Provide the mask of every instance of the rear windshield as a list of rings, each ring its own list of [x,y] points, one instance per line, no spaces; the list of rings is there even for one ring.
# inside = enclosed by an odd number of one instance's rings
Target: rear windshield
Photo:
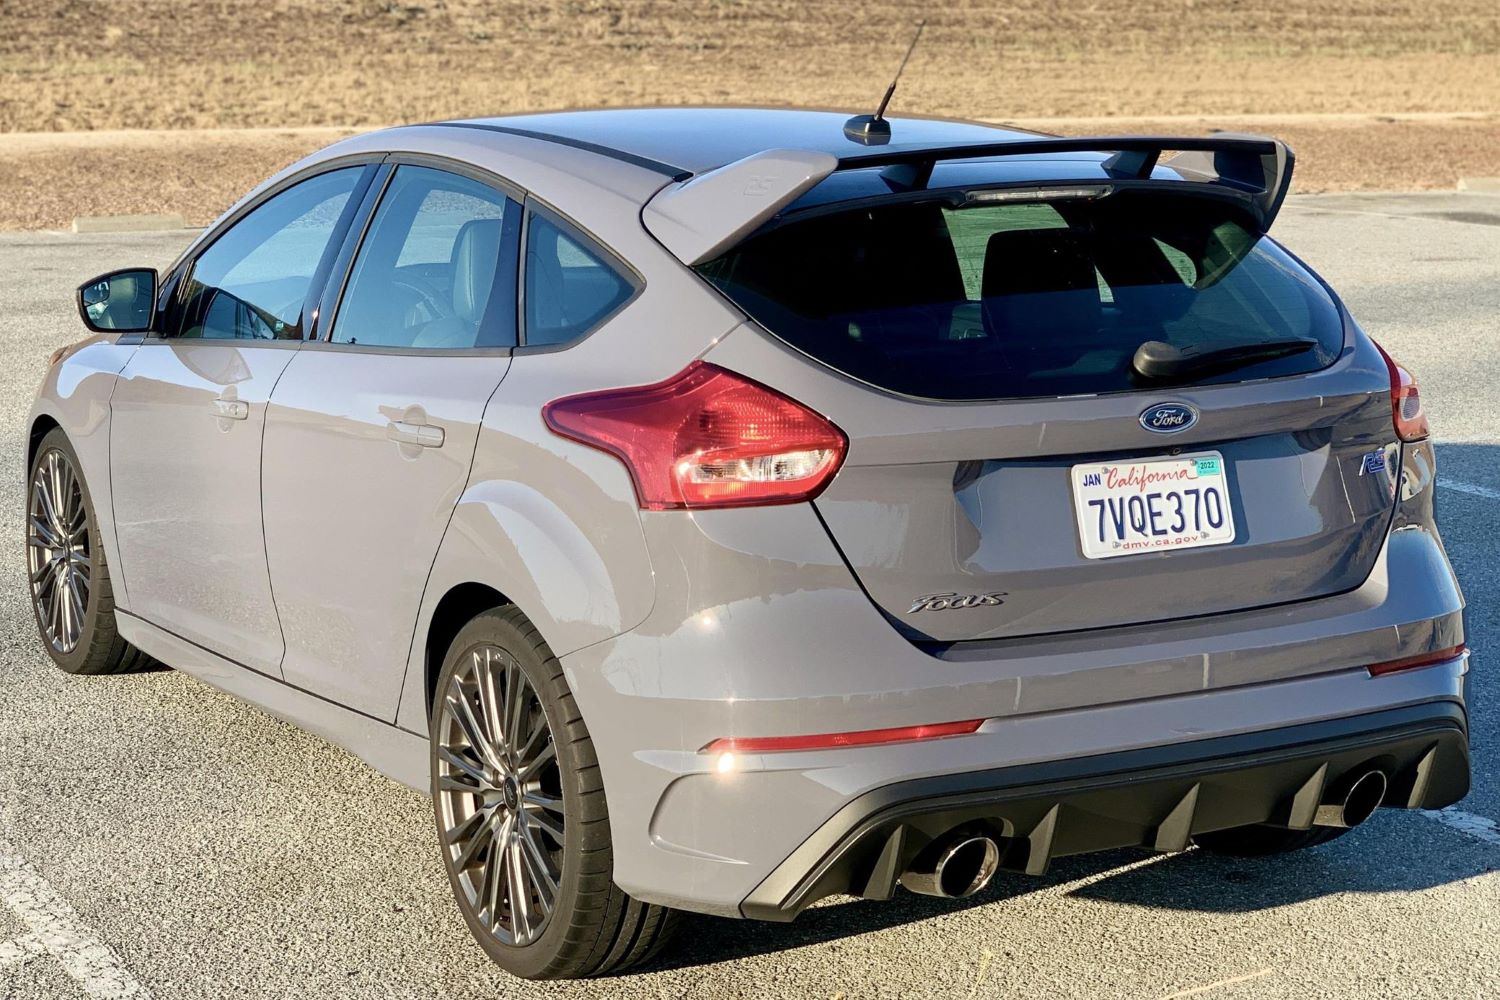
[[[1209,384],[1308,372],[1330,365],[1344,345],[1341,315],[1323,286],[1230,204],[1211,199],[1140,191],[1120,191],[1104,196],[985,203],[983,193],[928,201],[893,202],[789,221],[764,231],[697,270],[769,331],[820,361],[878,387],[915,396],[951,400],[1053,396],[1124,391],[1164,385]],[[1147,341],[1158,355],[1214,356],[1219,363],[1185,365],[1163,372],[1135,359]]]

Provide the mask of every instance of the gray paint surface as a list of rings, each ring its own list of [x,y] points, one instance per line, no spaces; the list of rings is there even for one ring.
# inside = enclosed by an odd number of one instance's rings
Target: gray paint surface
[[[485,405],[511,366],[508,355],[474,357],[367,353],[351,345],[330,345],[326,350],[300,350],[280,380],[266,420],[262,517],[278,620],[287,645],[281,673],[290,684],[387,722],[393,721],[418,610],[434,556],[467,481]],[[434,448],[391,440],[396,425],[442,428],[442,442]]]
[[[116,565],[123,580],[136,582],[136,594],[120,603],[181,636],[267,675],[279,676],[284,646],[272,595],[260,509],[262,438],[270,393],[295,353],[288,344],[243,350],[231,343],[157,341],[137,348],[110,393],[96,401],[111,412],[110,464],[83,472],[90,483],[108,478],[114,489],[111,509],[121,553]],[[215,408],[219,399],[245,404],[249,413],[243,420],[220,417]]]
[[[1003,879],[970,908],[919,900],[819,908],[789,927],[699,921],[672,965],[624,980],[553,987],[517,984],[486,968],[456,920],[431,849],[427,807],[311,738],[171,672],[84,685],[54,673],[40,657],[11,560],[4,600],[0,713],[0,830],[70,901],[156,995],[377,996],[433,992],[495,995],[646,996],[753,991],[757,995],[953,995],[1045,992],[1059,996],[1160,995],[1249,974],[1239,991],[1258,996],[1480,996],[1500,955],[1482,926],[1495,918],[1495,846],[1411,814],[1383,814],[1338,845],[1277,864],[1255,865],[1189,855],[1149,861],[1129,852],[1067,861],[1044,880]],[[1373,334],[1418,370],[1439,431],[1442,477],[1498,493],[1494,406],[1486,392],[1500,229],[1446,221],[1437,213],[1462,209],[1484,213],[1487,202],[1432,197],[1294,199],[1279,225],[1283,239],[1339,286]],[[3,312],[38,317],[5,344],[4,453],[19,467],[24,401],[46,351],[78,335],[66,295],[79,277],[148,258],[156,244],[142,237],[103,246],[39,237],[0,237],[0,252],[23,281],[0,286]],[[1493,646],[1495,501],[1479,493],[1439,487],[1440,520],[1470,601],[1470,642]],[[66,996],[70,984],[44,959],[0,969],[0,984],[17,997]],[[1481,657],[1470,683],[1479,746],[1493,740],[1493,685]],[[1467,811],[1500,817],[1493,766],[1481,756]],[[61,785],[34,762],[47,755],[90,762]],[[185,948],[203,956],[202,969],[181,966]],[[0,940],[18,931],[0,911]],[[80,822],[103,836],[77,837]],[[240,803],[228,827],[225,802]]]
[[[748,329],[726,339],[708,359],[784,388],[793,398],[818,400],[822,411],[852,436],[845,468],[815,504],[859,579],[885,611],[934,640],[969,640],[1164,620],[1345,591],[1366,579],[1390,516],[1390,479],[1356,475],[1362,454],[1393,444],[1385,364],[1367,343],[1353,346],[1331,368],[1307,377],[1156,393],[1125,393],[1085,400],[1032,400],[956,406],[878,395],[819,366],[790,364],[794,352]],[[1098,562],[1079,554],[1068,474],[1072,464],[1100,451],[1160,458],[1171,450],[1219,450],[1236,473],[1229,487],[1239,535],[1231,546]],[[1167,442],[1143,429],[1135,418],[1147,404],[1167,398],[1189,402],[1203,413],[1197,425]],[[919,594],[1007,592],[1006,604],[922,617],[907,613]]]
[[[674,185],[657,194],[643,209],[642,220],[646,228],[680,259],[690,265],[709,260],[755,230],[795,198],[828,176],[837,167],[837,159],[829,153],[792,149],[774,149],[752,155]]]

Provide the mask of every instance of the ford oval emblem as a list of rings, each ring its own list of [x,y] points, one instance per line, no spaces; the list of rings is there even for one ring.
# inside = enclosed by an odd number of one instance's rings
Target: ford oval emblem
[[[1171,402],[1153,405],[1142,412],[1139,417],[1139,422],[1146,430],[1156,433],[1175,433],[1191,427],[1198,421],[1198,411],[1188,404]]]

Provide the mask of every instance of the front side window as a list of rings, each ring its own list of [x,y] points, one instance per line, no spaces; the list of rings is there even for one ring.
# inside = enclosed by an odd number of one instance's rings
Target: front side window
[[[186,338],[222,339],[302,339],[304,307],[313,277],[346,210],[364,167],[348,167],[305,180],[262,203],[215,240],[194,262],[183,291],[179,336]]]
[[[527,346],[562,344],[584,335],[632,297],[636,287],[606,257],[605,252],[571,226],[534,210],[527,223],[525,308]]]
[[[986,202],[981,191],[972,197],[900,201],[789,221],[752,238],[697,270],[767,329],[814,358],[873,385],[913,396],[949,400],[979,400],[1115,392],[1169,385],[1208,384],[1311,372],[1333,363],[1344,345],[1343,319],[1328,292],[1308,271],[1257,230],[1235,206],[1203,198],[1156,192],[1118,192],[1102,197]],[[1181,358],[1165,366],[1142,362],[1151,357]]]
[[[515,346],[516,289],[521,209],[517,203],[484,183],[441,170],[408,165],[398,168],[380,202],[358,254],[334,322],[333,342],[395,348],[464,349]]]

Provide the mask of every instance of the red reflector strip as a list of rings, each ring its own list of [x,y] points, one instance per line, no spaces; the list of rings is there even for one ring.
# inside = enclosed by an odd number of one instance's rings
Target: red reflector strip
[[[1466,644],[1460,644],[1453,647],[1396,660],[1370,665],[1367,669],[1371,676],[1379,676],[1429,666],[1456,658],[1467,650]]]
[[[969,734],[978,730],[985,719],[818,735],[765,737],[733,737],[716,739],[703,748],[703,753],[761,753],[824,749],[922,741]]]

